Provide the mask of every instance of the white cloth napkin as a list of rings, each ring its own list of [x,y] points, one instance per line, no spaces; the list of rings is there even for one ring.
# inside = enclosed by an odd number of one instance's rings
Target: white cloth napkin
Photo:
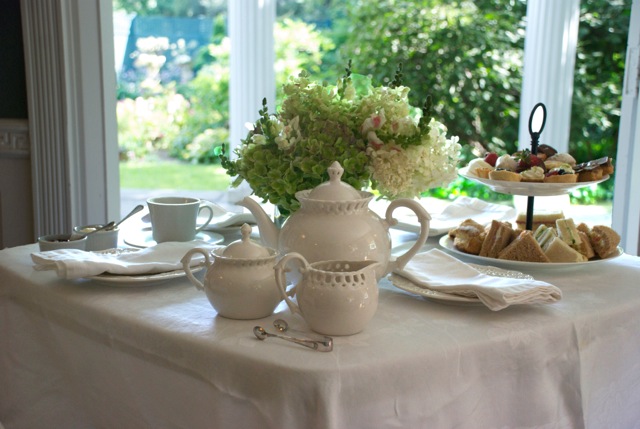
[[[506,205],[489,203],[476,198],[466,197],[459,197],[438,214],[432,214],[432,218],[430,222],[430,236],[445,234],[452,228],[456,227],[463,221],[470,218],[481,224],[488,224],[493,220],[499,220],[508,221],[516,218],[517,212],[515,208]],[[398,228],[412,232],[419,232],[419,224],[417,218],[413,212],[408,211],[398,217]],[[425,204],[425,208],[429,212],[429,207]]]
[[[491,276],[482,273],[472,267],[437,249],[433,249],[427,252],[421,253],[414,256],[403,269],[393,272],[404,277],[419,286],[440,292],[468,296],[475,296],[491,310],[497,311],[516,304],[545,303],[551,303],[559,300],[562,296],[560,289],[548,283],[534,280]]]
[[[75,249],[65,249],[32,253],[31,257],[35,264],[34,269],[39,270],[55,270],[59,278],[71,279],[95,276],[104,273],[127,275],[151,274],[167,272],[183,268],[181,260],[190,249],[197,247],[202,248],[208,251],[218,247],[197,240],[189,242],[165,242],[142,250],[130,252],[123,252],[118,254],[89,252]],[[196,265],[202,262],[204,258],[201,254],[197,254],[192,258],[191,265]]]

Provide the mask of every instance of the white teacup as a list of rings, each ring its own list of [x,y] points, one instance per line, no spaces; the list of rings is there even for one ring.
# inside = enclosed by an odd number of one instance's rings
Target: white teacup
[[[197,233],[199,232],[209,224],[214,214],[212,208],[206,205],[202,205],[201,200],[197,198],[185,197],[155,197],[147,200],[151,219],[153,239],[158,243],[172,241],[182,242],[191,241],[195,239]],[[198,215],[203,208],[209,211],[209,217],[203,225],[196,226]]]

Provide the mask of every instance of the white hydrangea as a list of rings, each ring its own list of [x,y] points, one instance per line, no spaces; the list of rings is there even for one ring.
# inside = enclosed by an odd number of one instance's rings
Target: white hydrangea
[[[366,152],[370,159],[370,166],[372,177],[383,196],[391,198],[408,197],[413,197],[428,189],[447,185],[455,179],[457,173],[456,168],[461,147],[458,143],[458,137],[446,138],[446,127],[437,121],[432,120],[430,135],[424,137],[423,144],[412,146],[402,150],[392,144],[386,144],[379,148],[369,147]]]

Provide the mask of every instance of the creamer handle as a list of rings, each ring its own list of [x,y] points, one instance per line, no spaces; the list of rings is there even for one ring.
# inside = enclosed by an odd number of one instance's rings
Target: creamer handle
[[[305,258],[300,253],[292,252],[287,254],[274,266],[276,282],[281,294],[291,311],[294,313],[302,314],[299,307],[288,295],[286,289],[286,275],[285,275],[287,263],[292,260],[296,260],[300,261],[302,265],[299,270],[302,275],[301,279],[296,283],[292,289],[294,295],[307,270],[309,265]]]

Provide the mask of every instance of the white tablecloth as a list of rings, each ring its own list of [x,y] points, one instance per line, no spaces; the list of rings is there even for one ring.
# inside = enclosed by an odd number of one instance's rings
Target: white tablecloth
[[[640,257],[625,256],[586,268],[542,271],[532,274],[561,288],[564,299],[552,305],[515,306],[495,313],[482,306],[447,305],[413,296],[393,287],[387,280],[382,280],[378,312],[363,333],[348,337],[336,337],[333,352],[321,353],[277,340],[258,341],[251,332],[257,323],[272,331],[271,321],[282,316],[296,328],[306,330],[304,321],[281,305],[273,316],[257,321],[234,321],[217,316],[204,295],[183,278],[150,287],[128,288],[102,285],[91,281],[61,281],[51,272],[35,272],[29,256],[36,245],[0,250],[0,421],[7,429],[66,428],[470,428],[639,428],[640,416]]]

